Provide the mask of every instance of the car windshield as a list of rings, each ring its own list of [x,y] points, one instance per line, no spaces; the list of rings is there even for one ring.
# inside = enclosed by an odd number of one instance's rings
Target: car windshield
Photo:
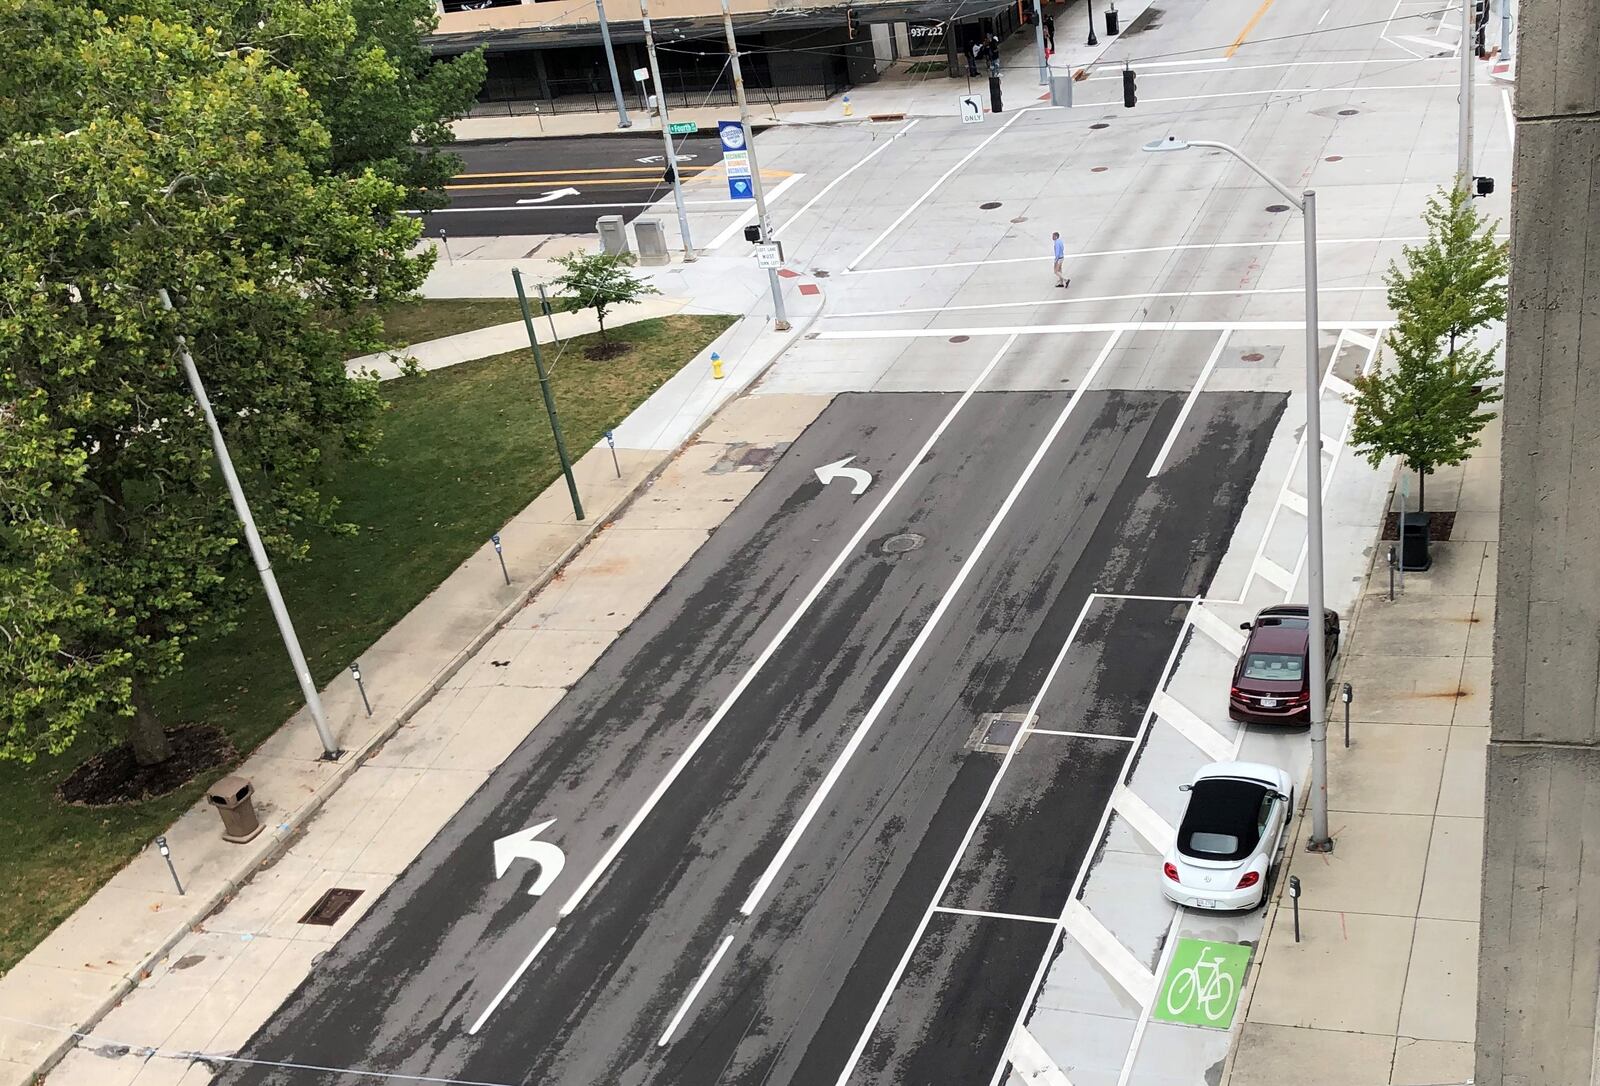
[[[1253,853],[1259,841],[1265,820],[1262,816],[1272,797],[1266,786],[1258,782],[1227,778],[1210,778],[1196,782],[1192,787],[1189,804],[1178,832],[1179,850],[1186,855],[1204,860],[1233,861],[1244,859]]]
[[[1243,673],[1245,679],[1297,682],[1301,680],[1303,673],[1303,658],[1293,654],[1262,652],[1249,652],[1247,656]]]

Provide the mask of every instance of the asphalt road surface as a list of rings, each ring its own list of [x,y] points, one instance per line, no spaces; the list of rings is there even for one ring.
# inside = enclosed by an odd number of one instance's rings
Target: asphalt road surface
[[[593,233],[598,216],[617,214],[630,221],[654,201],[670,194],[670,185],[664,181],[664,147],[658,132],[633,135],[569,137],[462,142],[452,147],[464,160],[463,172],[448,184],[449,210],[425,215],[425,233],[435,237],[440,227],[459,237],[573,233]],[[720,163],[721,146],[714,129],[674,139],[682,176],[686,181]]]
[[[1286,398],[1266,393],[1202,393],[1164,470],[1145,477],[1182,406],[1181,392],[1085,393],[1002,519],[1005,497],[1069,401],[1068,392],[981,393],[952,416],[953,394],[840,395],[664,590],[338,945],[241,1055],[268,1063],[229,1066],[219,1080],[232,1086],[366,1086],[359,1070],[489,1084],[833,1084],[853,1065],[852,1083],[987,1083],[1050,934],[1050,926],[988,919],[984,912],[1053,915],[1063,907],[1181,623],[1181,606],[1159,600],[1091,599],[1092,592],[1188,597],[1204,591],[1235,524]],[[494,841],[553,819],[539,836],[564,850],[565,867],[541,896],[529,896],[536,869],[524,860],[496,879]],[[985,807],[1000,760],[985,730],[986,713],[1027,713],[1059,656],[1060,669],[1036,713],[1034,733]],[[845,479],[822,485],[813,469],[848,455],[873,478],[860,496]],[[912,940],[956,860],[937,912],[920,940]],[[919,462],[918,449],[948,415],[948,428]],[[908,947],[913,965],[890,985]]]

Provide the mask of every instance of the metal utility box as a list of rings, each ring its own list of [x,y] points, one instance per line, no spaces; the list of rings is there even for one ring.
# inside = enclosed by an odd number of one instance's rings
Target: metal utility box
[[[1062,107],[1072,107],[1072,92],[1073,76],[1069,75],[1052,75],[1050,83],[1050,97],[1052,105]]]
[[[670,260],[665,231],[659,219],[637,219],[634,225],[640,264],[648,266],[660,266],[669,264]]]
[[[605,254],[629,253],[629,249],[624,219],[619,214],[597,217],[596,226]]]
[[[223,824],[223,839],[233,843],[247,843],[261,832],[263,827],[253,807],[253,785],[248,779],[235,775],[228,775],[216,782],[207,792],[207,802],[217,810]]]

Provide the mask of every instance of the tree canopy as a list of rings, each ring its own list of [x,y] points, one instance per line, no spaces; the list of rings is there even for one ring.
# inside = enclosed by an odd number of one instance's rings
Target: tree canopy
[[[606,314],[613,306],[631,303],[645,296],[661,294],[654,285],[638,278],[631,270],[634,258],[631,253],[591,253],[576,251],[557,257],[557,263],[565,270],[552,282],[555,290],[570,296],[567,305],[568,310],[591,308],[595,311],[602,342],[610,342],[604,323]]]
[[[349,530],[317,488],[328,461],[369,449],[382,405],[374,382],[347,377],[343,359],[374,347],[374,323],[354,318],[359,306],[412,293],[432,266],[431,254],[412,254],[420,223],[403,213],[433,164],[412,154],[409,140],[439,123],[444,85],[385,53],[383,38],[400,26],[361,24],[383,5],[360,0],[231,2],[0,0],[0,38],[14,45],[0,71],[0,203],[29,211],[10,218],[0,243],[0,613],[0,757],[26,758],[66,748],[81,730],[119,719],[141,762],[165,757],[165,737],[147,699],[150,684],[181,665],[185,645],[231,625],[256,582],[201,419],[176,358],[179,333],[192,348],[269,551],[278,561],[303,556],[315,532]],[[358,57],[356,78],[331,79],[336,64]],[[234,33],[254,11],[255,45]],[[177,312],[164,312],[155,292],[169,289]],[[379,135],[378,113],[405,117]]]

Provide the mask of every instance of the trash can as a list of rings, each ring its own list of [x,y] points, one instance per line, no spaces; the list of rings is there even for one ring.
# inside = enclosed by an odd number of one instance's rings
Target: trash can
[[[250,841],[262,831],[262,825],[253,807],[253,785],[248,779],[235,775],[229,775],[216,782],[207,792],[207,802],[217,810],[223,824],[223,840],[235,843],[245,843]]]
[[[634,225],[640,264],[648,266],[662,266],[670,263],[670,259],[665,232],[659,219],[637,219]]]
[[[1401,517],[1401,570],[1406,571],[1424,571],[1431,567],[1431,557],[1429,551],[1429,514],[1406,512]]]
[[[1113,8],[1109,8],[1104,14],[1107,37],[1116,36],[1119,31],[1120,20],[1119,13]]]
[[[596,218],[596,228],[602,242],[603,250],[606,254],[628,253],[629,249],[623,216],[617,215],[609,215]]]

